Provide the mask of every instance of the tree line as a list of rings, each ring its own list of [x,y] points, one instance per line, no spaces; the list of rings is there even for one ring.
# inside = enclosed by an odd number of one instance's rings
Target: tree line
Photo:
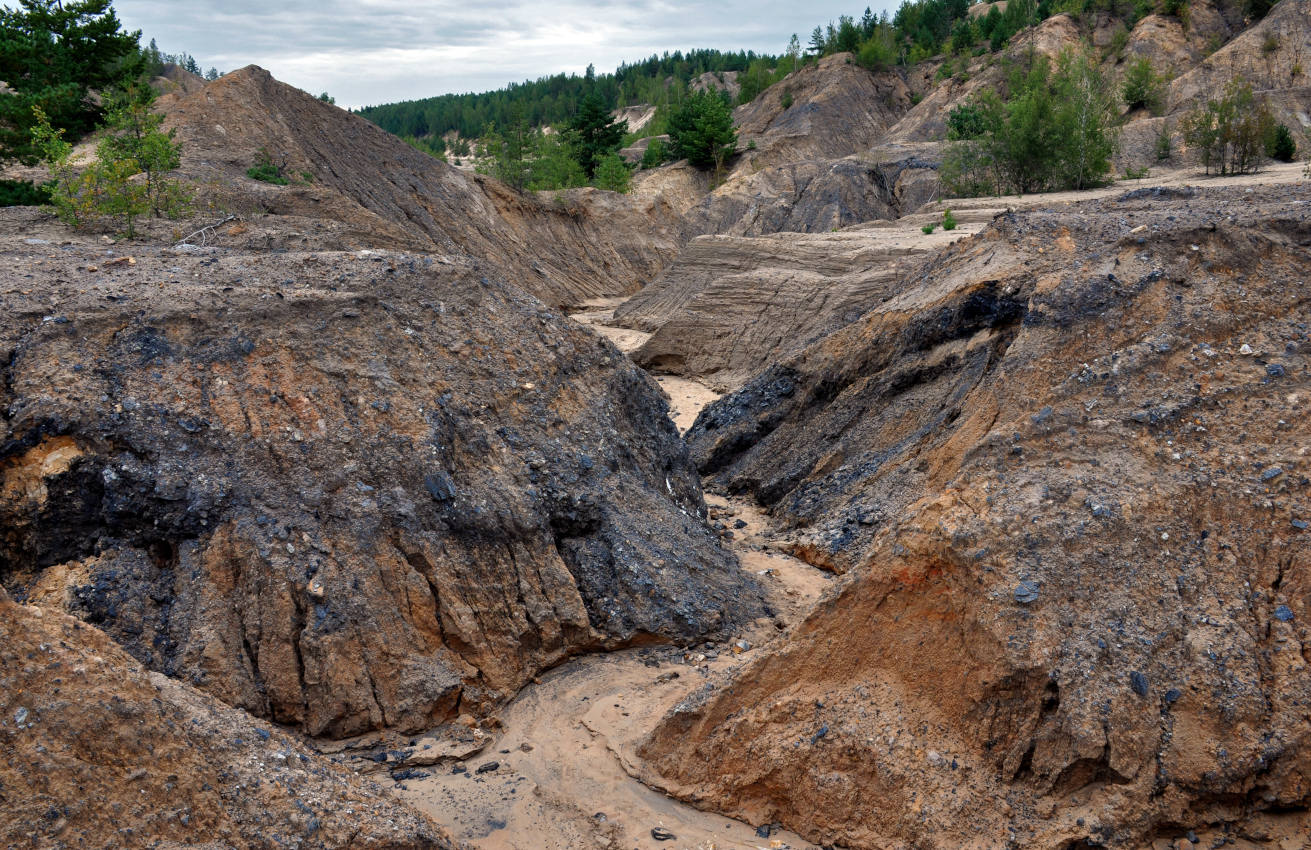
[[[666,52],[632,64],[622,64],[612,73],[597,73],[591,65],[583,75],[562,73],[509,85],[497,90],[481,93],[449,94],[423,99],[365,107],[358,113],[397,136],[438,137],[454,132],[467,139],[483,137],[491,126],[504,128],[522,121],[531,127],[560,126],[576,115],[585,97],[596,94],[608,110],[644,103],[658,105],[670,101],[681,102],[691,81],[706,73],[745,72],[755,63],[763,63],[771,69],[779,63],[777,57],[759,55],[752,51],[724,52],[708,49]]]

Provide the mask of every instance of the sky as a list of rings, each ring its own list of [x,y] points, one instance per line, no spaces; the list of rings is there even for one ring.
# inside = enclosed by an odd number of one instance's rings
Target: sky
[[[782,53],[791,34],[797,33],[804,47],[813,28],[845,14],[860,17],[866,2],[723,0],[712,4],[676,0],[635,0],[623,4],[578,0],[556,3],[533,3],[516,0],[115,0],[114,7],[127,30],[141,29],[143,46],[154,38],[164,53],[190,53],[203,67],[229,71],[251,64],[259,64],[281,80],[315,94],[328,91],[342,107],[356,107],[456,92],[483,91],[560,72],[583,73],[590,61],[599,73],[610,72],[623,61],[637,61],[667,50],[702,48]]]

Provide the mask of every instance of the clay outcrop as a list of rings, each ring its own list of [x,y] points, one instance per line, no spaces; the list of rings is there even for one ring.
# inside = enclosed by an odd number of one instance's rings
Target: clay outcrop
[[[367,850],[456,850],[457,846],[439,827],[386,791],[329,762],[288,735],[179,682],[146,671],[103,633],[65,614],[14,604],[0,589],[0,739],[6,756],[0,760],[0,843],[10,848],[130,848],[156,846],[248,850],[294,846]]]

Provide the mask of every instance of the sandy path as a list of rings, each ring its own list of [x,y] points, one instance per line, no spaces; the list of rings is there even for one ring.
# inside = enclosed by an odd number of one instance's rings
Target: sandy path
[[[759,620],[731,638],[690,648],[650,647],[580,657],[542,675],[501,712],[490,746],[466,762],[453,762],[424,769],[432,775],[399,784],[399,794],[480,850],[562,850],[578,848],[709,850],[716,848],[813,848],[809,842],[782,830],[762,837],[754,826],[692,808],[634,780],[640,762],[636,752],[642,738],[670,708],[715,675],[750,660],[762,646],[779,639],[811,609],[831,577],[773,548],[779,538],[757,506],[708,495],[711,520],[721,525],[742,566],[760,577],[776,616]],[[671,376],[654,376],[671,400],[671,414],[681,431],[687,429],[704,406],[719,396],[699,383]],[[621,298],[587,303],[572,317],[604,334],[627,352],[639,345],[648,335],[606,325]],[[676,837],[658,842],[651,833],[659,827]],[[740,640],[750,648],[733,647]]]

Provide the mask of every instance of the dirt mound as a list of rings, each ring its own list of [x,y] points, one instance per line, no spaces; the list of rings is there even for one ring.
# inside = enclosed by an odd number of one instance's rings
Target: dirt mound
[[[6,311],[0,323],[4,418],[0,432],[0,580],[19,596],[64,608],[100,627],[149,667],[183,679],[235,706],[315,734],[342,736],[380,727],[410,730],[492,708],[539,671],[578,651],[650,640],[684,640],[759,615],[760,600],[708,527],[698,479],[655,384],[609,344],[501,280],[499,270],[458,257],[393,253],[242,253],[219,249],[183,251],[139,246],[131,263],[96,244],[76,243],[57,249],[17,227],[4,239]]]
[[[7,847],[77,847],[122,848],[152,846],[256,849],[297,846],[383,850],[451,850],[457,845],[430,821],[387,792],[316,755],[289,736],[180,683],[147,672],[101,632],[63,614],[13,604],[0,589],[0,736],[6,755],[0,762],[0,843]]]
[[[347,225],[352,239],[339,246],[458,252],[495,262],[531,293],[556,306],[573,304],[592,297],[627,294],[655,275],[681,246],[683,238],[678,215],[658,198],[625,196],[581,189],[546,200],[509,190],[499,182],[462,172],[414,149],[369,122],[273,79],[265,70],[252,66],[230,73],[194,92],[161,98],[160,105],[183,144],[183,172],[200,184],[206,197],[229,209],[332,220]],[[279,187],[250,179],[245,174],[263,148],[295,184]]]
[[[801,556],[850,574],[794,634],[791,645],[676,709],[650,738],[644,752],[677,795],[760,823],[778,820],[813,840],[853,847],[1139,847],[1211,825],[1220,839],[1280,836],[1270,817],[1289,813],[1304,839],[1311,796],[1311,681],[1306,667],[1311,569],[1307,404],[1311,402],[1311,329],[1306,325],[1311,187],[1198,192],[1195,198],[1126,198],[1000,217],[990,228],[925,262],[903,293],[706,409],[688,436],[701,467],[721,488],[753,494],[806,536]]]

